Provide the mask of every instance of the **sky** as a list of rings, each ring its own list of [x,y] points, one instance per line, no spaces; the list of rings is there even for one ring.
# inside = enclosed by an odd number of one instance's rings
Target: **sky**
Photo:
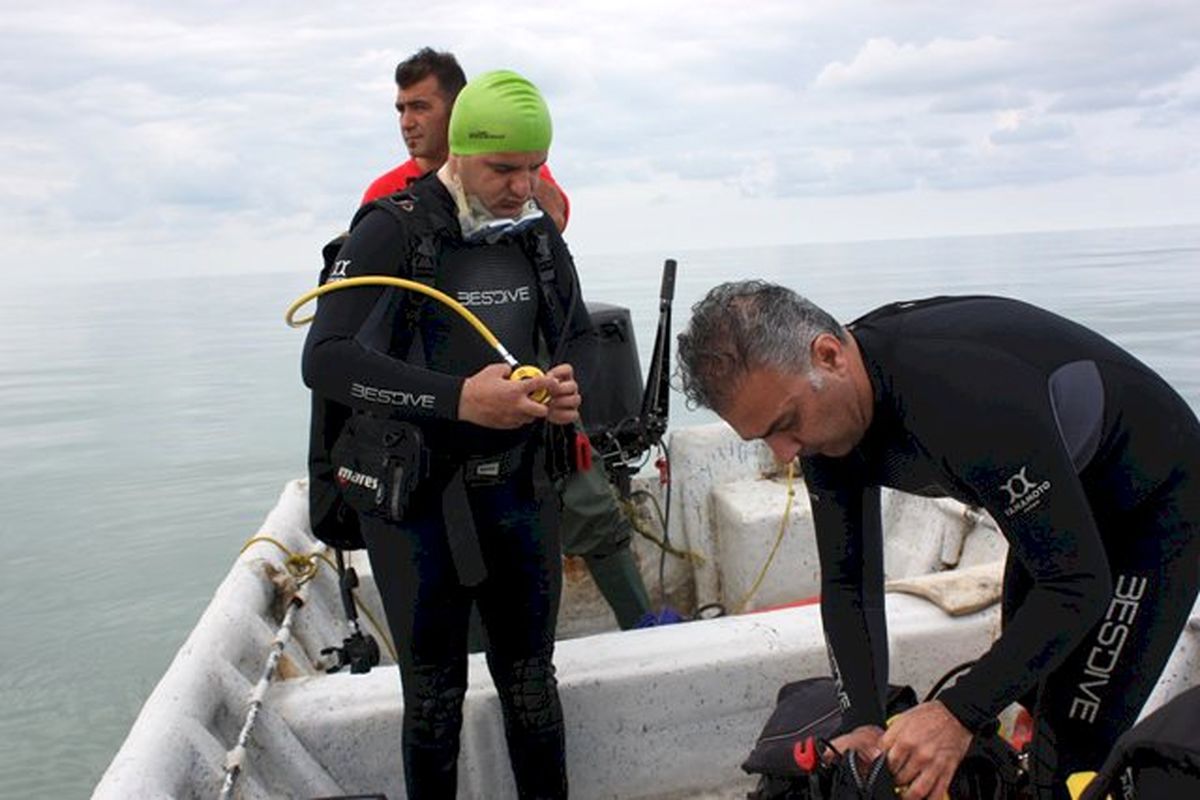
[[[548,100],[556,129],[550,164],[573,202],[567,238],[576,256],[1024,231],[1200,223],[1200,5],[1193,0],[1012,0],[988,3],[830,0],[650,0],[396,3],[89,0],[40,4],[0,0],[0,232],[15,258],[9,278],[95,280],[113,276],[317,269],[319,245],[345,227],[367,182],[405,158],[393,107],[395,63],[425,45],[455,52],[469,74],[510,67],[536,82]]]

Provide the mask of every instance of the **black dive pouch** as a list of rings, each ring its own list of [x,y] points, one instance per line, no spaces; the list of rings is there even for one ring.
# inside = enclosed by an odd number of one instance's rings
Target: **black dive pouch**
[[[420,429],[413,424],[356,412],[347,420],[331,451],[335,483],[345,503],[359,513],[369,514],[397,522],[403,519],[418,485],[429,472],[429,460]]]
[[[841,732],[843,714],[835,681],[830,677],[824,676],[788,683],[779,690],[776,705],[742,768],[746,773],[760,775],[756,789],[747,796],[752,800],[873,800],[895,797],[895,786],[882,758],[866,763],[851,751],[827,761],[820,756],[829,741]],[[915,706],[918,698],[911,687],[888,684],[885,712],[889,717]]]

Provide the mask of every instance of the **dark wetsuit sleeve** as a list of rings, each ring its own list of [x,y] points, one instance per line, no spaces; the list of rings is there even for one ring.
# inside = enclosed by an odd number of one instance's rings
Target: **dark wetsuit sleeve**
[[[1101,536],[1053,410],[1049,387],[1044,376],[1010,356],[981,353],[978,358],[990,368],[978,370],[963,396],[943,398],[959,419],[945,428],[949,437],[942,449],[949,469],[964,478],[1003,530],[1014,556],[1034,579],[1032,589],[999,638],[968,674],[940,696],[945,706],[972,731],[980,728],[1063,660],[1102,615],[1111,593],[1110,571]]]
[[[411,333],[397,328],[406,324],[400,300],[402,289],[367,286],[329,292],[318,300],[315,317],[304,347],[302,366],[304,382],[313,390],[329,398],[355,408],[401,418],[456,419],[463,378],[413,366],[387,354],[396,336]],[[399,276],[401,259],[406,257],[406,236],[403,227],[387,211],[373,210],[357,223],[338,256],[347,278],[371,274]]]
[[[803,470],[812,505],[821,570],[821,611],[826,640],[844,714],[841,728],[844,732],[865,724],[883,725],[888,658],[883,593],[883,560],[879,488],[862,486],[844,463],[818,457],[804,460]]]

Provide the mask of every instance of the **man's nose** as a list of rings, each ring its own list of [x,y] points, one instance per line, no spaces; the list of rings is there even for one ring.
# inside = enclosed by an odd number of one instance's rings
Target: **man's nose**
[[[519,170],[514,173],[513,181],[510,184],[510,189],[516,196],[527,198],[532,197],[536,188],[537,176],[534,172],[523,170]]]

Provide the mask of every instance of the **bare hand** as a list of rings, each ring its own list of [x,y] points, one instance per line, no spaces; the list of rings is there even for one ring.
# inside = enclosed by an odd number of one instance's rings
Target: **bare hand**
[[[518,381],[509,380],[512,369],[502,362],[487,366],[465,380],[460,397],[458,412],[458,419],[494,429],[515,429],[536,420],[545,419],[550,413],[549,407],[532,399],[530,395],[541,389],[553,393],[559,380],[552,376],[540,376]]]
[[[919,705],[897,716],[883,735],[880,745],[886,754],[888,766],[898,786],[907,786],[901,795],[905,800],[940,799],[947,796],[950,783],[970,744],[972,735],[940,701],[934,700]]]
[[[580,418],[578,412],[581,402],[578,385],[573,376],[573,369],[571,365],[565,363],[554,366],[546,373],[547,377],[553,378],[556,382],[550,389],[550,399],[547,404],[547,420],[554,424],[572,424]]]
[[[883,728],[873,725],[863,725],[830,741],[832,747],[843,754],[852,749],[860,757],[860,761],[870,762],[875,760],[882,752],[880,741],[884,734]],[[823,756],[825,761],[831,760],[834,754],[828,750]]]

